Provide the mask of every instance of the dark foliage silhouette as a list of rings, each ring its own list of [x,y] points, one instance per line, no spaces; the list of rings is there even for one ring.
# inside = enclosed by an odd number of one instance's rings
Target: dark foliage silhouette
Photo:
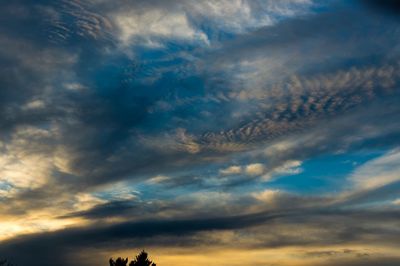
[[[126,266],[128,262],[128,258],[125,259],[119,258],[118,257],[116,261],[114,261],[111,257],[109,261],[110,266]]]
[[[156,266],[156,264],[150,260],[149,261],[148,252],[147,254],[144,250],[138,254],[134,260],[129,263],[129,266]],[[114,261],[111,257],[109,261],[110,266],[127,266],[128,260],[128,258],[124,259],[119,257]],[[0,266],[2,266],[1,263]]]
[[[129,265],[130,266],[155,266],[157,265],[148,259],[148,254],[143,250],[140,254],[136,256],[135,260],[131,261]]]

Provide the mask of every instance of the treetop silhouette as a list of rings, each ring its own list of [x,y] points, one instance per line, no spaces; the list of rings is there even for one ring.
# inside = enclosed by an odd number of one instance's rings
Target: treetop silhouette
[[[156,264],[150,260],[149,261],[148,254],[143,250],[138,254],[134,260],[129,263],[129,266],[156,266]],[[115,260],[115,262],[111,257],[109,261],[110,265],[111,266],[127,266],[128,260],[128,258],[124,259],[120,257]]]
[[[125,259],[125,260],[119,257],[119,259],[118,257],[116,261],[114,261],[111,257],[109,261],[110,266],[126,266],[128,261],[128,258]]]

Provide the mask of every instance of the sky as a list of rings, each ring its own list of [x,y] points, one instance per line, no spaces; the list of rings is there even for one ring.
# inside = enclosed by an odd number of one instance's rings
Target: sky
[[[14,0],[0,2],[0,257],[20,266],[106,266],[110,257],[132,257],[144,248],[159,266],[215,265],[226,266],[400,266],[400,83],[400,9],[396,1],[348,0]]]

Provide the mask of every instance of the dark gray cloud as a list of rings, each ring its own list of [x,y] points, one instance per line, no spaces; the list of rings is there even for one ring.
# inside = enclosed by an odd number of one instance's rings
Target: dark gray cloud
[[[392,258],[382,257],[380,258],[367,259],[363,259],[343,260],[333,260],[333,261],[329,263],[321,264],[321,266],[332,266],[340,264],[340,265],[349,266],[367,266],[371,265],[371,266],[375,265],[390,266],[394,266],[399,264],[400,260],[397,258]]]
[[[224,230],[238,228],[249,225],[258,223],[258,214],[245,216],[201,219],[177,220],[164,221],[160,220],[126,223],[108,226],[98,226],[94,225],[92,228],[70,229],[54,233],[48,233],[19,238],[3,244],[1,248],[1,253],[21,264],[44,265],[73,265],[68,260],[68,256],[71,256],[70,251],[77,252],[80,248],[92,246],[116,248],[107,244],[113,242],[117,245],[124,245],[125,240],[140,238],[149,238],[161,235],[175,236],[184,235],[189,235],[193,233],[208,230]],[[280,215],[270,215],[271,220]],[[18,256],[21,252],[25,255],[22,257]],[[260,215],[265,217],[265,214]]]
[[[140,203],[136,200],[117,201],[99,205],[89,210],[71,214],[58,218],[82,217],[92,220],[111,218],[139,219],[139,221],[131,221],[111,224],[94,223],[90,226],[22,237],[4,242],[0,249],[1,252],[23,264],[27,261],[37,261],[41,266],[57,262],[61,265],[73,265],[82,251],[93,252],[126,248],[138,248],[144,246],[156,248],[161,246],[196,246],[209,245],[211,240],[201,237],[202,233],[212,232],[217,235],[226,231],[233,231],[235,235],[235,247],[272,248],[294,246],[298,245],[316,247],[345,244],[361,244],[367,241],[372,244],[397,245],[399,232],[396,225],[400,215],[397,209],[356,208],[361,204],[369,204],[386,200],[396,191],[396,184],[364,192],[356,192],[336,198],[316,198],[284,194],[276,197],[273,205],[264,203],[260,209],[270,206],[271,210],[247,214],[234,215],[234,213],[244,213],[249,206],[257,206],[257,201],[243,198],[234,203],[226,203],[232,210],[227,212],[219,206],[210,212],[198,210],[195,201],[186,205],[179,201],[175,202],[164,201],[152,204]],[[167,219],[163,218],[155,219],[147,218],[163,212],[180,210],[183,214]],[[219,247],[232,246],[223,239],[214,238],[211,243]],[[26,250],[24,258],[20,258],[13,252]],[[360,262],[356,260],[343,261],[344,265]],[[239,202],[247,202],[238,208],[233,208]],[[87,250],[87,246],[97,251]],[[305,235],[297,233],[301,230]],[[188,217],[191,211],[193,216]],[[202,206],[207,209],[214,208]],[[258,237],[254,238],[255,233]]]
[[[89,219],[93,219],[113,217],[124,216],[135,214],[139,214],[143,215],[145,210],[143,209],[143,205],[137,202],[131,201],[116,201],[114,202],[110,202],[96,206],[88,211],[83,211],[59,217],[61,218],[76,217],[83,217]],[[146,206],[147,208],[150,206]]]
[[[209,231],[236,230],[245,238],[247,234],[251,235],[258,232],[269,232],[256,239],[253,247],[276,247],[298,245],[324,245],[344,243],[361,243],[367,239],[375,243],[398,244],[398,230],[389,225],[398,222],[399,212],[361,211],[314,211],[262,213],[225,217],[188,219],[184,220],[151,220],[136,222],[129,222],[112,225],[95,225],[85,228],[68,229],[52,233],[48,233],[29,236],[23,236],[3,243],[0,249],[1,253],[24,265],[29,262],[33,265],[73,265],[74,258],[79,257],[80,251],[86,247],[101,249],[113,249],[125,247],[133,248],[144,243],[148,246],[158,247],[159,237],[166,236],[170,239],[160,243],[170,245],[200,245],[199,239],[193,243],[192,234]],[[308,237],[294,233],[294,228],[301,228],[306,232],[315,228],[323,228],[320,232]],[[224,244],[216,242],[216,246]],[[17,256],[22,252],[24,256]]]

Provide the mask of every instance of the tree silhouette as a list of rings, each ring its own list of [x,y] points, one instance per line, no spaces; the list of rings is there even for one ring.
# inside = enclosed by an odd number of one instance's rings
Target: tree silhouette
[[[147,253],[143,250],[138,254],[134,260],[129,263],[129,266],[156,266],[156,264],[154,262],[150,261],[148,257],[148,253]],[[124,259],[120,257],[115,260],[115,262],[111,257],[109,261],[110,266],[127,266],[128,260],[128,258]],[[1,263],[0,266],[2,266]]]
[[[120,257],[116,259],[118,260],[114,261],[111,257],[109,261],[110,266],[127,266],[128,260],[128,258],[124,259],[123,259]]]
[[[155,266],[157,265],[148,259],[148,254],[143,250],[140,254],[136,256],[135,260],[131,261],[129,265],[130,266]]]

